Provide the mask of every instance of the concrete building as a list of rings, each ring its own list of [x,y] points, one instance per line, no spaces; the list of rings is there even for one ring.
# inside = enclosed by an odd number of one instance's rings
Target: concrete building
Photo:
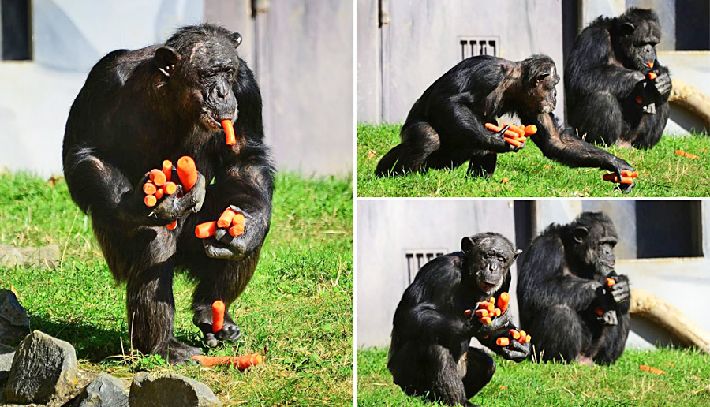
[[[458,251],[461,237],[483,232],[498,232],[514,242],[518,248],[525,249],[532,239],[551,223],[568,223],[585,210],[604,211],[613,220],[620,238],[616,251],[618,272],[629,276],[633,287],[644,289],[680,308],[691,321],[710,333],[710,319],[706,311],[710,306],[710,297],[706,296],[710,288],[710,201],[670,200],[537,200],[361,200],[357,209],[357,346],[388,346],[394,311],[405,288],[410,284],[420,267],[432,258],[443,253]],[[641,348],[668,343],[669,335],[644,321],[633,318],[628,346]],[[513,266],[512,293],[516,285],[517,269]],[[512,309],[518,311],[514,295]]]
[[[243,42],[239,49],[241,55],[255,72],[262,90],[266,142],[271,145],[278,169],[296,171],[307,176],[315,174],[333,174],[346,175],[352,173],[353,3],[336,0],[309,1],[223,0],[2,0],[0,10],[0,141],[0,168],[29,171],[43,176],[61,173],[61,144],[68,111],[90,68],[104,55],[113,49],[134,49],[163,41],[180,26],[205,22],[217,23],[242,34]]]
[[[573,44],[577,33],[598,16],[617,16],[632,6],[657,9],[663,29],[662,41],[659,46],[659,60],[670,68],[672,77],[692,85],[710,96],[710,2],[703,0],[509,0],[492,1],[440,0],[358,0],[357,18],[358,54],[357,101],[358,121],[373,123],[402,123],[414,102],[432,82],[461,60],[472,55],[489,54],[512,60],[521,60],[536,52],[550,55],[562,73],[563,61]],[[672,105],[671,117],[665,131],[670,134],[710,131],[700,119]],[[562,116],[564,108],[564,91],[560,82],[556,113]]]

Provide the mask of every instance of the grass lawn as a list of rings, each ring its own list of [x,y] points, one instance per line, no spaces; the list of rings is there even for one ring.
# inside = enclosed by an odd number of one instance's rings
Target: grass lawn
[[[203,369],[197,366],[167,366],[158,358],[131,355],[126,319],[124,286],[116,286],[92,235],[90,222],[71,201],[65,183],[61,180],[53,186],[45,180],[22,174],[0,174],[0,243],[22,246],[59,245],[62,255],[61,265],[53,269],[31,268],[0,268],[0,288],[13,288],[30,315],[32,327],[69,342],[76,347],[81,369],[106,372],[129,379],[135,371],[175,371],[206,383],[226,405],[350,405],[352,398],[352,197],[351,181],[343,179],[306,180],[293,175],[277,176],[271,232],[268,236],[254,278],[231,310],[243,333],[237,344],[210,350],[209,355],[226,355],[268,351],[265,363],[244,373],[228,368]],[[175,322],[176,335],[179,339],[199,346],[201,334],[191,322],[189,306],[193,284],[180,273],[174,283],[177,310]]]
[[[553,364],[537,364],[527,361],[518,364],[496,357],[497,370],[491,382],[478,394],[471,399],[473,403],[489,406],[616,406],[710,406],[710,356],[695,351],[671,349],[653,351],[627,350],[615,364],[609,367]],[[429,406],[440,405],[405,395],[392,381],[392,377],[386,367],[386,349],[367,349],[358,351],[358,406]],[[664,374],[658,375],[640,370],[639,365],[647,365],[663,370]]]
[[[625,149],[616,147],[607,148],[610,152],[628,161],[639,173],[638,183],[630,194],[623,194],[609,182],[602,181],[601,177],[604,172],[598,169],[586,168],[572,169],[545,158],[535,144],[530,141],[519,153],[508,153],[499,155],[495,174],[488,179],[466,177],[467,163],[453,170],[431,170],[423,174],[413,174],[397,177],[378,178],[373,175],[377,163],[387,151],[399,143],[400,125],[370,125],[362,124],[357,127],[358,147],[357,195],[362,197],[401,196],[480,196],[507,197],[592,196],[640,197],[653,196],[710,196],[710,137],[703,135],[687,137],[663,137],[660,143],[650,150]],[[698,155],[700,159],[691,159],[675,155],[675,149]]]

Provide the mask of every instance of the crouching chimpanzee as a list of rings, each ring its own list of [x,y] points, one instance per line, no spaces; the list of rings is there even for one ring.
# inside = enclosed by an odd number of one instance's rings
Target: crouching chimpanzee
[[[508,290],[510,282],[509,269],[519,253],[505,237],[495,233],[485,233],[463,238],[461,244],[462,251],[435,258],[420,269],[411,285],[406,289],[395,313],[388,362],[388,367],[395,381],[407,394],[423,396],[452,405],[458,404],[470,405],[468,400],[489,382],[495,370],[494,360],[482,350],[468,346],[471,338],[475,336],[479,341],[507,359],[519,361],[528,356],[530,345],[513,341],[509,347],[502,347],[495,344],[496,339],[507,334],[513,327],[511,312],[506,312],[484,325],[475,315],[466,316],[466,310],[474,309],[477,303]]]
[[[580,135],[586,134],[586,140],[597,143],[631,145],[641,148],[649,148],[658,143],[667,122],[669,114],[668,98],[671,91],[671,81],[668,69],[660,64],[656,58],[656,45],[660,42],[661,32],[658,16],[651,10],[631,8],[618,18],[607,18],[599,17],[579,34],[566,62],[565,71],[566,104],[569,124],[577,128]]]
[[[521,258],[518,276],[518,303],[522,327],[532,335],[534,357],[538,360],[555,360],[571,362],[610,364],[620,357],[624,349],[629,330],[630,291],[628,277],[615,274],[615,261],[614,248],[618,239],[613,223],[607,216],[600,212],[584,212],[570,224],[564,225],[551,224],[540,236],[536,237]],[[606,283],[606,277],[614,278],[615,284],[610,287]]]
[[[377,176],[396,175],[411,171],[424,171],[428,169],[454,168],[468,161],[468,175],[489,176],[495,172],[497,154],[519,150],[519,148],[505,141],[503,135],[505,128],[498,133],[492,133],[483,126],[487,122],[496,123],[496,117],[506,113],[517,113],[524,124],[536,124],[539,130],[531,138],[539,147],[545,156],[572,167],[596,167],[615,172],[620,175],[621,171],[633,169],[627,162],[589,144],[577,137],[571,129],[562,128],[552,114],[556,104],[556,84],[560,81],[553,60],[546,55],[535,55],[520,62],[514,62],[490,56],[478,56],[465,59],[434,82],[414,104],[401,130],[401,143],[389,151],[378,163],[376,170]]]
[[[183,27],[164,43],[133,51],[119,50],[109,53],[94,66],[71,109],[66,126],[63,148],[64,172],[72,198],[92,219],[94,231],[110,269],[117,280],[127,282],[128,324],[133,344],[142,352],[160,354],[172,362],[184,361],[201,350],[178,341],[173,336],[174,305],[172,284],[174,268],[186,268],[197,281],[192,301],[193,321],[203,332],[208,346],[214,346],[221,340],[235,340],[240,332],[228,312],[221,332],[212,334],[211,303],[219,299],[229,306],[244,289],[255,269],[262,244],[269,229],[274,172],[263,139],[260,92],[252,73],[236,52],[242,36],[213,25]],[[170,195],[153,208],[144,206],[143,184],[150,168],[160,168],[164,158],[175,163],[183,154],[194,158],[199,174],[197,183],[189,192]],[[244,234],[233,239],[228,233],[221,239],[197,239],[194,232],[196,223],[217,219],[222,211],[230,205],[237,206],[247,218]],[[236,145],[227,146],[219,121],[233,119],[238,139]],[[175,220],[178,228],[170,230],[165,226]]]

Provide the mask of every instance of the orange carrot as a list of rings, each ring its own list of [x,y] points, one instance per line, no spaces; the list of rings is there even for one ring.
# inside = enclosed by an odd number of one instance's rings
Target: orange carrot
[[[492,316],[497,317],[499,317],[502,313],[500,309],[501,308],[495,308],[493,312]]]
[[[229,232],[232,237],[239,236],[243,234],[245,230],[245,222],[246,220],[244,215],[240,213],[236,213],[232,220],[231,225],[233,225],[229,228]]]
[[[202,367],[211,367],[223,365],[226,366],[233,366],[242,371],[259,364],[263,363],[264,359],[262,355],[256,353],[233,357],[223,356],[214,356],[214,357],[199,355],[192,356],[192,360],[197,361]]]
[[[505,138],[504,136],[504,141],[511,145],[515,146],[516,147],[521,147],[524,143],[515,139],[507,137],[507,134]]]
[[[490,123],[486,123],[485,122],[484,127],[490,131],[496,133],[500,132],[503,128],[505,126],[498,126],[494,124]],[[518,137],[518,133],[514,131],[509,128],[504,134],[504,136],[507,136],[513,139],[514,139]]]
[[[157,202],[157,198],[153,195],[148,195],[144,197],[144,203],[147,207],[151,208],[155,206]]]
[[[143,187],[143,190],[146,195],[154,195],[156,191],[157,190],[155,185],[151,182],[149,181],[145,183]]]
[[[226,139],[226,144],[229,145],[235,145],[237,141],[236,140],[235,134],[232,121],[228,119],[226,119],[221,121],[222,126],[225,133]]]
[[[177,220],[174,220],[174,221],[166,225],[166,228],[171,231],[176,229],[177,225]]]
[[[223,324],[224,323],[225,305],[221,300],[213,301],[212,308],[212,314],[213,318],[212,327],[212,332],[216,333],[222,330]]]
[[[519,330],[520,337],[522,338],[526,336],[527,335],[525,331],[523,330]]]
[[[605,313],[604,309],[600,307],[595,308],[595,311],[594,311],[597,316],[600,317]]]
[[[162,166],[162,170],[166,178],[166,181],[171,181],[172,171],[173,166],[171,161],[169,160],[164,160]]]
[[[479,309],[475,311],[475,314],[478,318],[489,317],[489,314],[488,310],[484,309]]]
[[[505,313],[508,307],[510,300],[510,294],[506,292],[503,292],[499,297],[497,303],[499,309],[500,307],[501,313]]]
[[[168,181],[163,188],[165,194],[168,195],[173,195],[177,190],[177,186],[174,182]]]
[[[530,136],[537,133],[537,129],[536,125],[526,125],[525,128],[525,134],[526,136]]]
[[[157,186],[163,186],[166,182],[166,177],[164,173],[160,170],[154,169],[150,171],[149,176],[150,181]]]
[[[206,238],[210,237],[214,235],[216,230],[216,221],[211,221],[205,222],[197,225],[195,229],[195,233],[196,237],[201,238]]]
[[[606,278],[606,285],[609,287],[613,287],[611,286],[615,285],[616,281],[614,278]]]
[[[487,325],[491,323],[491,318],[489,317],[484,317],[479,319],[482,324]]]
[[[496,339],[496,344],[499,346],[506,346],[510,345],[510,341],[509,338],[508,338],[501,337]]]
[[[198,176],[195,162],[191,157],[187,156],[183,156],[178,160],[177,165],[177,171],[178,177],[185,190],[185,192],[189,192],[194,186],[197,181]]]
[[[509,331],[509,334],[513,339],[518,340],[520,337],[520,332],[514,329],[510,329]]]
[[[531,334],[530,336],[529,334],[525,336],[525,338],[524,343],[528,343],[531,342]],[[522,340],[522,337],[521,338]]]
[[[158,187],[154,195],[157,200],[159,200],[163,198],[164,194],[164,190],[161,186],[159,189]]]
[[[513,131],[520,137],[525,137],[525,128],[524,126],[514,125],[510,125],[509,129]]]
[[[654,72],[649,72],[647,75],[648,79],[651,80],[655,80],[657,78],[657,74]]]
[[[481,302],[477,303],[477,309],[486,309],[489,313],[493,311],[495,308],[494,304],[490,302],[486,301]]]
[[[622,177],[628,177],[637,178],[638,176],[638,175],[637,171],[626,170],[622,170],[621,173]]]
[[[217,226],[221,228],[226,228],[230,226],[231,226],[235,213],[231,208],[226,208],[222,213],[219,218],[217,222]]]
[[[651,62],[647,62],[647,64],[646,64],[648,68],[652,69],[654,65],[654,61],[649,61]]]

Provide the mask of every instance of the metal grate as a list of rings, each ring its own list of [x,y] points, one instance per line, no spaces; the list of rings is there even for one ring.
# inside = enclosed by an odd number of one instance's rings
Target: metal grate
[[[498,56],[499,37],[459,37],[461,60],[471,57],[481,55],[485,55]]]
[[[413,281],[419,269],[434,258],[444,255],[447,251],[444,249],[422,249],[420,250],[406,250],[404,255],[405,259],[405,268],[407,275],[407,287]]]

